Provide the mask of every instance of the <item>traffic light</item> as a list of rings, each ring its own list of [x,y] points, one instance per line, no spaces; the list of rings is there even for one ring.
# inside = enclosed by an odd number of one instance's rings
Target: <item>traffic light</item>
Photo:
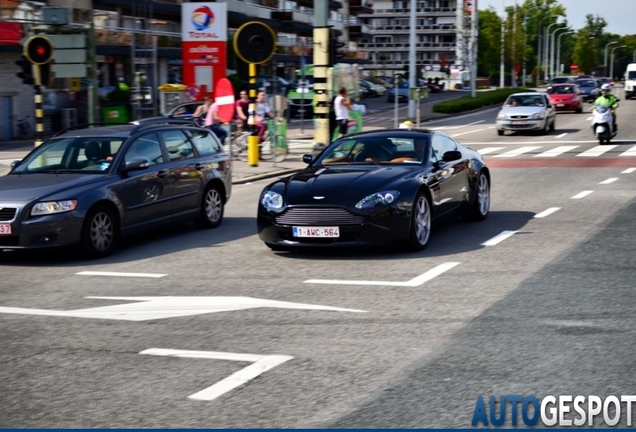
[[[51,75],[51,67],[52,63],[48,63],[38,66],[40,69],[40,75],[41,85],[46,86],[48,86],[50,81]]]
[[[21,67],[21,72],[15,74],[20,78],[21,78],[24,84],[31,85],[35,84],[32,69],[32,63],[26,59],[25,55],[21,55],[19,59],[15,63]]]
[[[53,46],[49,39],[43,36],[33,36],[27,40],[24,46],[24,53],[27,59],[34,64],[39,65],[48,63],[52,60],[53,54]]]
[[[339,42],[336,35],[332,32],[330,39],[330,47],[329,51],[330,57],[330,65],[334,65],[338,63],[340,59],[344,58],[345,56],[344,52],[338,51],[345,46],[345,42]]]

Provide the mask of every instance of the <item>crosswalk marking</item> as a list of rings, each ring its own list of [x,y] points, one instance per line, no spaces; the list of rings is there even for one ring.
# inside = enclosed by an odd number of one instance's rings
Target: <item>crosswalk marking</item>
[[[488,154],[505,148],[506,147],[489,147],[482,149],[478,150],[478,152],[482,155]]]
[[[530,152],[537,149],[541,148],[541,146],[529,146],[527,147],[523,147],[513,150],[494,156],[495,157],[514,157],[527,152]]]
[[[555,148],[541,153],[534,156],[535,157],[555,157],[562,154],[570,151],[580,146],[560,146]]]
[[[636,146],[633,146],[628,150],[620,154],[619,156],[632,156],[632,157],[636,156]]]
[[[578,157],[596,157],[603,154],[612,149],[618,146],[614,145],[598,145],[582,153],[575,155]]]

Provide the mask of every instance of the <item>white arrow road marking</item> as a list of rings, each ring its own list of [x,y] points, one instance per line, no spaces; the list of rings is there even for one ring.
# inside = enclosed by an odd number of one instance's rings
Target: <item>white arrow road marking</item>
[[[315,279],[304,281],[304,283],[328,284],[351,285],[363,285],[386,286],[394,286],[415,287],[423,284],[428,281],[449,270],[459,264],[458,262],[449,262],[440,265],[419,276],[416,277],[406,282],[373,281],[338,280],[329,280]]]
[[[558,207],[554,207],[546,210],[535,215],[534,218],[543,218],[548,216],[553,213],[561,209]]]
[[[515,234],[518,231],[503,231],[503,232],[487,241],[481,244],[483,246],[493,246],[499,243]]]
[[[270,300],[246,297],[177,297],[168,296],[164,297],[85,297],[92,299],[135,301],[131,303],[66,311],[9,307],[0,307],[0,313],[84,318],[132,321],[141,321],[198,315],[203,314],[243,310],[268,307],[273,308],[314,310],[348,312],[367,312],[360,310]]]
[[[269,370],[294,358],[293,357],[281,355],[259,355],[204,351],[196,351],[152,348],[140,352],[139,354],[185,358],[210,359],[246,362],[253,362],[253,364],[246,367],[213,385],[188,397],[188,399],[207,401],[211,401],[259,376]]]
[[[90,271],[84,271],[75,274],[77,275],[94,276],[105,276],[128,277],[139,277],[156,278],[160,278],[166,276],[166,274],[137,273],[112,272]]]
[[[573,199],[581,199],[594,192],[589,190],[588,191],[584,191],[576,195],[571,197]]]

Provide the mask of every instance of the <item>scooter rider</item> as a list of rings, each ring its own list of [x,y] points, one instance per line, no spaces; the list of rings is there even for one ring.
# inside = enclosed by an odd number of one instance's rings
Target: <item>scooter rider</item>
[[[618,108],[619,104],[618,98],[611,94],[611,85],[606,83],[601,86],[601,94],[594,102],[592,110],[594,106],[610,107],[612,112],[613,122],[613,132],[616,133],[617,132],[616,109]]]

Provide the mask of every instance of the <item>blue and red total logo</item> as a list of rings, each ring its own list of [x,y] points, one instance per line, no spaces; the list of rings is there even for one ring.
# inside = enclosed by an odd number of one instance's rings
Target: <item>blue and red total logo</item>
[[[201,31],[205,30],[211,26],[214,22],[215,18],[214,14],[211,9],[207,6],[201,6],[194,10],[192,14],[191,19],[193,25],[197,31]]]

